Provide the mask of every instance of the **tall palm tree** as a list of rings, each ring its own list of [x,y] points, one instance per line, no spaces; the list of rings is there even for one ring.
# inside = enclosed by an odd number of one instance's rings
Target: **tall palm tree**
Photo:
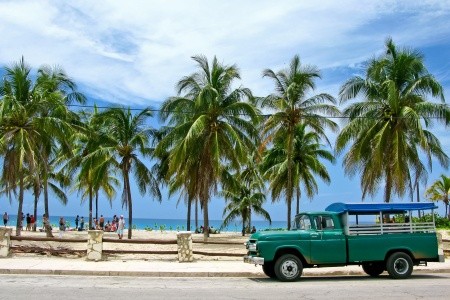
[[[251,103],[242,101],[243,99],[252,97],[250,90],[242,87],[233,89],[233,84],[236,79],[240,79],[239,70],[234,66],[227,66],[220,63],[215,56],[210,65],[206,57],[202,56],[194,56],[193,60],[197,63],[199,70],[192,74],[183,78],[178,82],[177,87],[179,96],[170,98],[163,103],[161,109],[161,117],[163,121],[167,120],[172,129],[157,146],[157,152],[166,151],[170,152],[169,176],[184,177],[183,182],[191,182],[186,179],[191,176],[196,180],[192,183],[195,188],[195,198],[199,199],[203,208],[203,219],[205,228],[209,228],[208,205],[212,192],[216,192],[219,183],[223,165],[228,164],[233,168],[237,170],[245,160],[247,152],[255,147],[255,142],[258,136],[254,126],[258,121],[258,112]],[[209,231],[204,230],[204,238],[208,239]]]
[[[450,194],[450,177],[444,176],[446,175],[441,175],[439,180],[436,180],[426,191],[426,197],[432,201],[442,201],[445,205],[445,216],[450,219],[450,215],[448,210]]]
[[[130,109],[112,108],[100,114],[100,118],[104,120],[105,129],[108,134],[108,141],[107,146],[103,147],[90,155],[93,157],[107,153],[110,158],[120,170],[123,180],[122,205],[127,208],[129,212],[128,221],[128,239],[132,239],[132,219],[133,213],[131,189],[131,180],[130,175],[134,175],[140,194],[144,195],[148,192],[159,201],[161,201],[161,194],[158,183],[151,171],[139,156],[146,158],[153,158],[154,153],[154,149],[148,146],[152,143],[149,139],[153,138],[154,130],[145,124],[152,115],[150,108],[144,109],[133,116]]]
[[[254,182],[249,185],[244,184],[242,181],[238,181],[234,190],[223,190],[221,194],[228,202],[224,209],[223,214],[224,218],[221,227],[225,227],[234,220],[239,217],[242,219],[242,236],[244,236],[246,232],[246,228],[250,229],[252,225],[251,222],[251,217],[252,213],[260,215],[271,223],[271,219],[270,215],[262,206],[265,201],[265,194],[262,192],[261,187],[257,182]]]
[[[300,124],[307,124],[309,128],[323,138],[328,142],[325,130],[330,129],[334,131],[338,130],[338,125],[327,117],[338,116],[340,112],[335,105],[335,100],[330,94],[322,93],[315,95],[311,95],[315,88],[315,80],[320,78],[320,71],[314,66],[302,65],[298,56],[294,56],[290,64],[289,68],[277,72],[267,69],[263,72],[263,76],[272,79],[275,84],[275,93],[263,98],[258,101],[262,108],[269,108],[275,112],[268,117],[263,126],[263,140],[262,149],[275,139],[283,139],[287,142],[284,145],[286,153],[286,178],[282,189],[285,191],[287,204],[287,216],[288,228],[290,228],[291,212],[291,205],[295,189],[294,171],[294,138],[296,126]]]
[[[298,124],[294,130],[292,161],[292,168],[291,173],[293,184],[301,192],[301,185],[307,196],[311,199],[318,191],[318,187],[315,176],[319,177],[326,183],[330,183],[330,177],[325,165],[321,163],[320,158],[333,163],[335,159],[331,153],[324,149],[324,145],[320,144],[320,136],[315,132],[307,132],[307,125],[303,124]],[[286,145],[287,141],[281,136],[278,136],[273,142],[273,147],[266,152],[263,161],[262,168],[265,177],[269,179],[272,192],[272,198],[274,201],[280,198],[282,195],[287,193],[289,172],[288,167],[288,153]],[[288,211],[292,205],[287,201]],[[290,223],[288,223],[288,229],[290,229]],[[296,209],[298,214],[299,208]]]
[[[93,205],[94,197],[97,199],[99,191],[102,185],[106,185],[107,195],[108,199],[113,196],[114,191],[110,189],[111,181],[117,180],[110,176],[110,172],[117,166],[110,166],[110,163],[115,163],[110,158],[109,153],[97,151],[108,144],[109,139],[105,129],[105,122],[99,116],[98,108],[95,106],[92,112],[83,111],[79,112],[80,122],[80,126],[77,126],[77,130],[72,137],[72,143],[73,145],[72,154],[65,169],[71,178],[76,174],[74,189],[81,193],[81,201],[88,199],[88,224],[89,228],[93,227],[92,219],[93,215]],[[96,155],[91,154],[96,153]]]
[[[338,153],[348,149],[343,162],[346,173],[352,175],[361,172],[361,186],[363,193],[363,200],[367,194],[374,195],[382,182],[385,187],[384,192],[384,202],[390,202],[393,193],[402,196],[415,180],[413,176],[420,178],[426,178],[426,168],[432,166],[432,157],[436,157],[442,165],[448,167],[449,159],[442,149],[439,140],[427,128],[432,126],[436,122],[448,122],[450,118],[450,108],[445,104],[442,86],[438,82],[425,68],[423,55],[415,50],[405,49],[399,49],[389,37],[385,43],[386,50],[384,54],[369,61],[366,66],[364,78],[357,76],[351,78],[341,87],[339,95],[341,103],[345,103],[349,100],[362,97],[362,101],[351,104],[344,110],[344,116],[348,117],[348,122],[339,135],[336,142],[336,149]],[[429,96],[439,98],[443,103],[433,103],[428,100]],[[421,154],[427,159],[427,164],[422,163]]]
[[[44,206],[45,214],[50,217],[49,206],[48,184],[50,169],[49,163],[53,158],[56,152],[65,152],[68,156],[71,147],[70,140],[74,127],[78,125],[78,115],[68,109],[68,105],[74,102],[85,103],[86,99],[84,95],[77,91],[77,86],[73,80],[68,76],[60,66],[50,67],[44,65],[38,69],[36,81],[36,91],[39,95],[44,108],[39,113],[41,117],[50,119],[54,123],[52,127],[42,131],[40,151],[42,159],[40,162],[42,166],[41,176],[43,184]]]
[[[36,91],[36,86],[31,79],[30,73],[31,69],[27,66],[22,58],[19,62],[12,65],[12,67],[5,67],[5,75],[3,80],[0,84],[0,152],[3,156],[2,183],[4,191],[8,194],[11,200],[11,192],[16,193],[17,188],[19,189],[18,202],[18,211],[17,215],[21,217],[24,196],[25,182],[25,174],[34,173],[37,167],[39,145],[44,124],[48,125],[48,119],[40,118],[39,113],[42,107],[40,100],[39,95]],[[22,227],[21,218],[17,217],[16,235],[20,235]]]

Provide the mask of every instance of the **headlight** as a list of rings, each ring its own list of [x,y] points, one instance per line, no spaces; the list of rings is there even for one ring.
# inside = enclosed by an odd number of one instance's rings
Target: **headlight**
[[[252,252],[256,252],[257,250],[257,244],[255,243],[250,243],[252,244],[248,244],[248,250]]]

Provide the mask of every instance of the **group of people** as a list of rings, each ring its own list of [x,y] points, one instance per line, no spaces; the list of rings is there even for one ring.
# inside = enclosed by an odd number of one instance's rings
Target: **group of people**
[[[102,230],[106,232],[117,232],[119,239],[122,239],[123,235],[123,231],[125,227],[125,220],[122,214],[119,218],[117,215],[113,215],[112,223],[108,220],[106,224],[105,223],[105,219],[102,214],[99,219],[95,218],[93,220],[93,225],[91,229],[98,230]],[[82,217],[80,218],[78,214],[75,219],[75,227],[76,227],[78,231],[80,231],[84,230],[84,218]]]
[[[36,220],[34,216],[28,213],[27,212],[26,217],[23,212],[19,215],[19,226],[22,227],[22,231],[23,229],[23,221],[25,218],[26,224],[26,230],[29,231],[33,230],[34,229]],[[6,211],[3,215],[3,221],[5,228],[8,224],[9,220],[9,216]]]

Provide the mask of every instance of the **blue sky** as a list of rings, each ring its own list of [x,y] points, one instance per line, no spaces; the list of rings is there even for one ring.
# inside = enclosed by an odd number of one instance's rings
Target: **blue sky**
[[[151,106],[157,108],[162,101],[175,93],[174,86],[181,77],[193,72],[195,66],[190,56],[202,53],[211,59],[215,54],[224,64],[236,64],[241,70],[241,83],[260,96],[272,93],[272,81],[260,77],[264,68],[276,70],[286,67],[295,54],[299,55],[303,63],[316,65],[322,72],[322,80],[318,81],[316,93],[326,92],[336,96],[340,85],[351,76],[361,73],[364,61],[382,52],[386,37],[391,36],[398,45],[416,48],[424,54],[427,67],[444,86],[446,99],[450,100],[450,1],[271,1],[76,1],[0,1],[0,65],[6,65],[23,57],[34,69],[44,64],[62,66],[91,100],[100,99],[102,103],[128,105],[135,107]],[[361,201],[359,177],[349,178],[344,175],[340,156],[336,164],[329,167],[332,182],[329,186],[320,183],[319,193],[313,200],[303,199],[301,208],[307,210],[323,209],[330,203],[338,201]],[[186,209],[182,202],[176,207],[177,197],[166,199],[160,205],[148,196],[142,197],[134,190],[134,217],[165,218],[184,218]],[[52,200],[51,215],[87,214],[87,205],[80,206],[80,198],[74,192],[66,208]],[[270,199],[266,207],[274,220],[286,220],[285,202],[270,204]],[[450,156],[450,137],[447,128],[437,124],[432,130],[441,140],[445,152]],[[214,199],[210,207],[210,219],[221,219],[224,203],[223,199]],[[121,213],[120,200],[115,198],[112,209],[103,203],[100,211],[106,215]],[[0,199],[0,211],[17,212],[16,204]],[[432,183],[444,170],[434,163],[428,182]],[[25,212],[32,211],[32,199],[28,196],[23,207]],[[365,201],[382,201],[382,193]]]

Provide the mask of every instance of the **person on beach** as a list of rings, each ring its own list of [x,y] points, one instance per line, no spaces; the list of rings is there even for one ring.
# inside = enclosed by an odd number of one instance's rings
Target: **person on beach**
[[[59,238],[61,239],[63,236],[65,229],[66,225],[65,227],[65,221],[63,217],[60,217],[59,224]]]
[[[29,213],[27,213],[26,216],[26,230],[29,231],[31,230],[31,217]]]
[[[47,237],[54,237],[52,233],[52,227],[46,214],[44,214],[43,217],[43,223],[44,229],[46,233]]]
[[[79,221],[79,215],[77,215],[75,219],[75,228],[78,229]]]
[[[78,231],[83,231],[84,229],[84,217],[81,217],[80,222],[80,228],[79,226]]]
[[[102,214],[99,220],[99,229],[102,230],[104,229],[104,218]]]
[[[9,217],[6,211],[3,216],[3,222],[5,227],[6,227],[9,219]]]
[[[253,226],[251,231],[252,235],[254,233],[256,233],[256,228],[257,227]]]
[[[30,217],[31,229],[34,231],[36,231],[35,223],[35,219],[34,215],[31,215]]]
[[[122,240],[123,235],[123,231],[125,227],[125,221],[123,215],[121,215],[118,223],[117,232],[120,240],[121,238]]]

